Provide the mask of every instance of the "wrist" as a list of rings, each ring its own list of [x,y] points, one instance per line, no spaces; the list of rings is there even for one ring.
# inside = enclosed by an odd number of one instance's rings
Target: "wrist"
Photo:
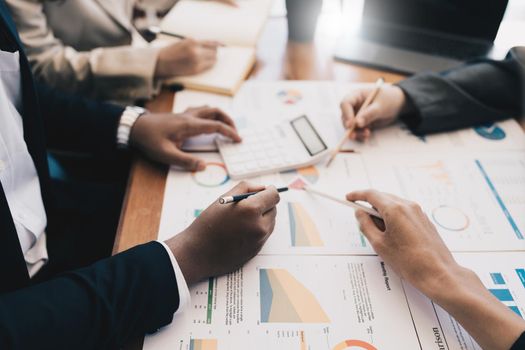
[[[143,108],[135,106],[127,106],[123,112],[120,119],[117,131],[117,148],[126,148],[129,146],[131,137],[131,132],[138,119],[142,116],[148,112]]]
[[[427,282],[423,288],[421,288],[422,292],[437,303],[441,305],[445,305],[457,302],[461,297],[466,295],[481,288],[484,289],[483,285],[475,273],[471,270],[454,263],[453,265],[447,265],[443,267],[441,272],[431,274],[428,278]]]
[[[395,103],[394,110],[395,111],[394,116],[396,120],[403,114],[407,106],[407,99],[405,94],[401,88],[395,85],[392,85],[394,98]]]
[[[193,247],[191,238],[192,234],[188,232],[189,228],[176,235],[165,242],[171,251],[177,261],[181,271],[188,286],[190,286],[202,280],[208,276],[202,271],[203,263],[198,257],[198,250]]]

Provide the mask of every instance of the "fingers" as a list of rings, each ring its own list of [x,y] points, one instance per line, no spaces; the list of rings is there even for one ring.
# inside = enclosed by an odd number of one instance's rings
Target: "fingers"
[[[368,106],[364,108],[360,109],[355,118],[356,122],[358,128],[364,128],[371,125],[375,121],[380,118],[380,107],[377,102],[373,102]]]
[[[270,186],[265,189],[250,197],[244,200],[247,205],[251,205],[255,202],[261,209],[261,214],[265,214],[272,209],[279,203],[280,199],[279,194],[274,186]]]
[[[347,194],[345,198],[349,201],[362,201],[366,202],[370,204],[380,212],[378,213],[383,213],[388,205],[392,202],[392,198],[390,195],[373,190],[366,190],[362,191],[355,191]]]
[[[341,102],[340,106],[342,114],[342,118],[343,124],[345,128],[350,129],[354,127],[355,123],[355,117],[354,104],[353,106],[350,99],[346,99]]]
[[[380,243],[381,245],[384,235],[384,234],[376,224],[371,216],[365,212],[361,210],[357,210],[355,214],[360,226],[360,229],[368,240],[373,246],[377,253],[381,253],[377,249],[381,250]]]
[[[174,144],[170,144],[165,150],[162,161],[167,164],[179,166],[187,170],[194,171],[199,171],[205,169],[205,162],[202,160],[189,154],[184,152],[177,148]]]
[[[216,41],[204,40],[199,42],[203,47],[215,50],[216,51],[218,47],[224,46],[224,44],[220,42]]]
[[[266,212],[263,216],[264,223],[267,234],[263,239],[263,241],[266,241],[273,231],[274,231],[277,213],[277,209],[278,208],[274,207],[273,208]]]
[[[214,108],[207,107],[198,109],[195,110],[196,116],[196,118],[217,120],[225,123],[229,125],[234,128],[235,128],[235,124],[233,120],[230,116],[220,109],[218,108]]]
[[[259,185],[250,183],[245,181],[241,181],[241,182],[232,188],[231,190],[224,194],[224,196],[230,196],[242,194],[250,192],[255,192],[264,190],[266,187],[263,185]]]
[[[221,121],[214,120],[196,119],[191,119],[188,126],[185,130],[182,135],[184,139],[193,136],[204,134],[218,133],[231,139],[236,142],[240,142],[242,140],[236,130],[231,126]]]

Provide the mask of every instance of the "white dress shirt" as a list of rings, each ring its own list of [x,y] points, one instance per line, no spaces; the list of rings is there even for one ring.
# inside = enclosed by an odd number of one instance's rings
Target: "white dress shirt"
[[[42,197],[38,175],[34,164],[24,139],[23,121],[20,113],[22,100],[20,66],[18,52],[13,53],[0,51],[0,179],[15,226],[30,277],[37,273],[48,260],[45,231],[47,224],[47,219]],[[171,251],[164,243],[160,242],[165,248],[170,258],[177,281],[180,299],[179,312],[189,302],[190,296],[188,288],[181,270]]]
[[[21,92],[21,78],[18,52],[13,53],[0,51],[0,181],[4,190],[12,217],[15,225],[30,276],[34,275],[45,263],[48,259],[45,239],[45,230],[47,223],[46,215],[41,194],[37,172],[24,140],[22,118],[20,114],[22,97]]]

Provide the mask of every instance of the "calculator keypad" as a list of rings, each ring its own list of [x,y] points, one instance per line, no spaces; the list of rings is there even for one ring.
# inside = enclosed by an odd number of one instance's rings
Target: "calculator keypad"
[[[257,130],[251,130],[242,134],[243,142],[238,144],[227,141],[219,141],[219,148],[224,161],[229,172],[235,176],[245,176],[274,169],[276,170],[288,166],[293,166],[308,161],[310,157],[301,142],[291,129],[287,132],[283,129],[284,125],[279,125]]]

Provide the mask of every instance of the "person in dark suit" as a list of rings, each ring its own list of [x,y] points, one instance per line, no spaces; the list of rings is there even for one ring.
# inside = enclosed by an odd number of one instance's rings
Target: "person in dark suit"
[[[56,269],[44,276],[40,275],[46,267],[55,263],[59,249],[46,249],[58,246],[62,237],[85,236],[77,245],[62,247],[63,259],[69,261],[90,255],[83,244],[97,239],[98,232],[82,231],[90,222],[71,222],[71,218],[60,217],[56,209],[60,206],[50,180],[46,154],[46,147],[102,154],[133,147],[156,160],[196,170],[204,168],[203,162],[180,151],[177,146],[186,138],[199,133],[218,132],[236,141],[240,139],[230,118],[220,111],[210,108],[192,109],[180,115],[150,113],[136,107],[122,108],[56,92],[34,82],[17,33],[4,1],[0,0],[0,349],[116,349],[134,337],[153,331],[171,322],[174,313],[185,305],[189,297],[188,286],[206,278],[234,271],[256,254],[274,228],[278,195],[274,187],[263,188],[242,183],[231,190],[230,194],[258,190],[262,191],[234,206],[211,205],[187,229],[164,242],[149,242],[117,255],[86,265],[93,257],[83,259],[76,270]],[[74,225],[61,225],[65,219]]]
[[[432,223],[417,204],[392,195],[371,190],[348,193],[347,199],[351,201],[366,201],[379,211],[385,221],[379,223],[362,211],[355,212],[361,229],[378,254],[402,277],[442,307],[462,325],[483,349],[519,350],[525,348],[525,321],[498,300],[487,290],[474,272],[461,266],[456,262]],[[421,135],[489,123],[511,117],[523,116],[525,112],[525,48],[514,48],[504,61],[477,61],[440,74],[420,74],[382,89],[372,104],[361,111],[360,106],[374,88],[368,87],[355,91],[341,102],[343,124],[349,128],[356,128],[351,137],[365,142],[374,128],[387,125],[399,120],[403,121],[413,133]]]

